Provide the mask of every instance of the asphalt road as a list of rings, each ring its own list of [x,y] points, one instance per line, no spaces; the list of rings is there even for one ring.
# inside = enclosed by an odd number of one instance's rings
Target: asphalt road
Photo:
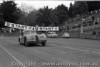
[[[24,45],[19,45],[18,40],[18,38],[16,37],[5,37],[1,36],[0,39],[0,67],[100,67],[100,41],[92,40],[80,39],[76,39],[68,38],[70,39],[58,38],[48,38],[47,45],[44,47],[43,47],[39,45],[28,47],[22,46]]]

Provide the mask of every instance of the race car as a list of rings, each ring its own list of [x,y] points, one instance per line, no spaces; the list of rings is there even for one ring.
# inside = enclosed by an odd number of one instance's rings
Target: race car
[[[34,45],[35,44],[42,44],[42,46],[45,46],[46,44],[47,39],[46,41],[46,35],[43,33],[39,34],[35,31],[29,30],[24,30],[19,37],[18,41],[19,41],[20,44],[22,44],[26,46],[30,46],[30,44]]]
[[[48,32],[47,35],[49,37],[53,37],[51,38],[55,37],[58,37],[58,34],[55,32]]]
[[[64,38],[69,38],[70,36],[68,32],[66,32],[61,36]]]

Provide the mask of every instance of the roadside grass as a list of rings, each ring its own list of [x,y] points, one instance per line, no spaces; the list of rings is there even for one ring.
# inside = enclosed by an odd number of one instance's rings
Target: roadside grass
[[[0,32],[0,36],[2,36],[13,37],[13,36],[16,37],[20,35],[19,32],[11,32],[13,33],[5,32]]]

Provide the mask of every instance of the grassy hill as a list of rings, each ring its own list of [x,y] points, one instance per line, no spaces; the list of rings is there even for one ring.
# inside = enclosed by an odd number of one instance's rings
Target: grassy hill
[[[96,13],[98,14],[87,15],[85,18],[86,22],[88,26],[87,26],[83,28],[84,30],[85,31],[81,34],[80,35],[80,30],[79,29],[81,28],[76,28],[69,31],[69,32],[72,38],[73,37],[78,37],[83,38],[96,39],[100,39],[100,12]],[[81,18],[80,17],[73,20],[73,22],[71,21],[72,22],[67,21],[70,23],[69,26],[70,27],[76,24],[78,24],[82,23],[82,20],[80,20]],[[94,21],[95,25],[89,25],[90,18],[89,20],[90,16],[94,16],[95,17]],[[96,35],[92,35],[93,31],[97,32],[96,33]],[[99,19],[99,20],[98,21],[98,19]]]

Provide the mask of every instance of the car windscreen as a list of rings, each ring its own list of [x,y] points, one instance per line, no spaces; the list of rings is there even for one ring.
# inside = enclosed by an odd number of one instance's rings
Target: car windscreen
[[[49,34],[57,34],[54,32],[49,32]]]
[[[46,33],[42,31],[37,31],[38,34]]]
[[[30,33],[35,34],[36,34],[36,31],[30,31]]]
[[[25,31],[24,34],[27,35],[25,34],[30,34],[30,31]]]

